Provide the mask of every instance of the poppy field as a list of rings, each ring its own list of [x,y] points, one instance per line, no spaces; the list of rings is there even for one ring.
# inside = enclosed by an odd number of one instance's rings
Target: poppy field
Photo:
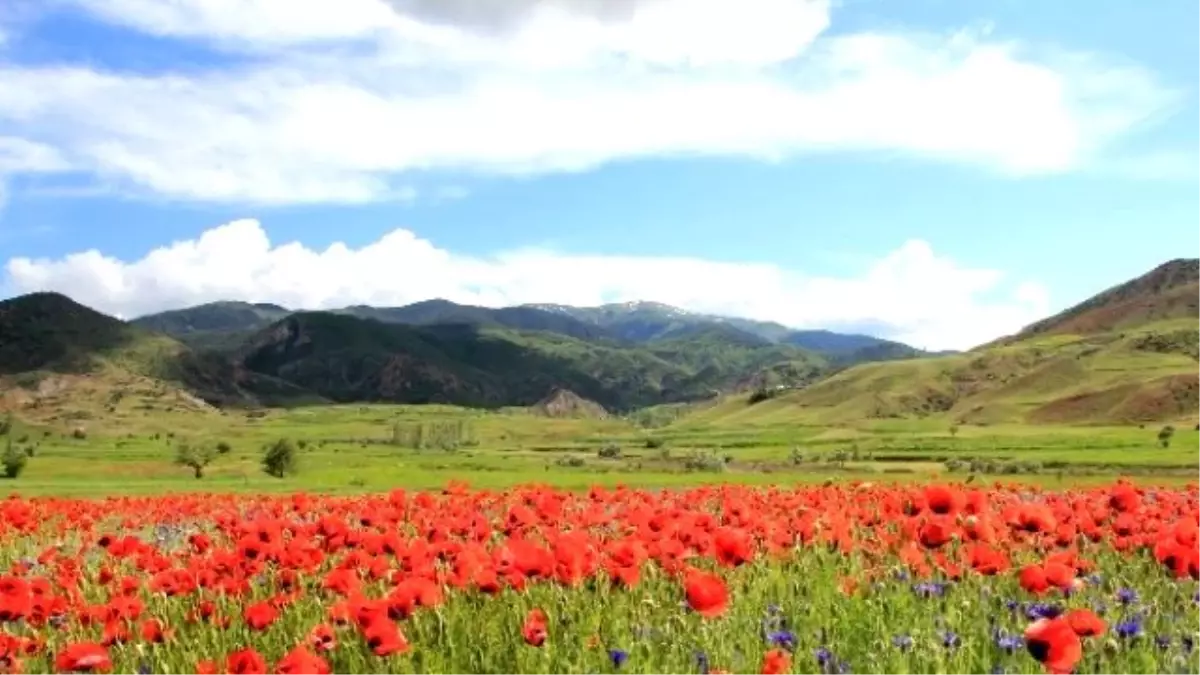
[[[1103,487],[1054,491],[1017,486],[839,484],[760,488],[726,485],[656,491],[598,487],[582,493],[535,486],[488,492],[453,483],[441,491],[345,496],[186,495],[82,500],[12,497],[0,503],[0,672],[283,673],[354,672],[1029,672],[1198,672],[1198,487],[1156,489],[1120,482]]]

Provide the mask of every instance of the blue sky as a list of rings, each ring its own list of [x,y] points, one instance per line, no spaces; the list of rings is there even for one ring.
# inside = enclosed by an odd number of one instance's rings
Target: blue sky
[[[0,11],[0,297],[49,288],[123,317],[229,297],[318,308],[356,303],[401,304],[436,296],[491,306],[541,301],[580,304],[643,299],[809,327],[866,330],[927,347],[960,349],[995,337],[1174,257],[1197,256],[1200,207],[1196,2],[883,0],[635,0],[618,13],[599,0],[512,0],[496,4],[426,0],[178,0],[19,0]]]

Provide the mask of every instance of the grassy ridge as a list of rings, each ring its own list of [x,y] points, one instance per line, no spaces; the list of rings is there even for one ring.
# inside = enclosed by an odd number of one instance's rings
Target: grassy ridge
[[[700,420],[712,423],[755,424],[787,419],[806,424],[838,424],[863,419],[931,417],[948,424],[996,424],[1008,422],[1058,424],[1179,422],[1193,424],[1197,415],[1197,345],[1200,341],[1194,320],[1178,319],[1152,324],[1125,332],[1083,336],[1059,335],[1035,338],[957,355],[858,365],[801,390],[751,406],[744,397],[733,397],[705,410]]]

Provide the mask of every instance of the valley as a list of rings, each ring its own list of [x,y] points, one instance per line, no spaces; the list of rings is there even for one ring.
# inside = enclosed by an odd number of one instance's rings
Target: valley
[[[786,333],[758,324],[690,314],[647,302],[590,311],[541,306],[492,310],[435,302],[393,310],[358,308],[325,312],[294,312],[275,306],[220,303],[122,322],[50,293],[0,302],[5,339],[0,349],[4,409],[15,419],[8,438],[29,455],[28,467],[10,489],[37,494],[152,493],[158,491],[367,491],[397,485],[431,488],[456,480],[497,487],[535,482],[567,487],[621,484],[653,487],[718,482],[756,483],[949,479],[1084,483],[1123,475],[1170,482],[1194,480],[1197,412],[1196,261],[1173,261],[1012,337],[963,353],[932,355],[896,351],[888,341],[829,333]],[[303,470],[290,480],[270,478],[258,466],[262,448],[281,438],[298,443]],[[172,461],[180,444],[212,447],[227,444],[198,481]],[[469,436],[432,444],[402,439],[451,425]],[[842,359],[865,351],[897,357],[846,364]],[[1167,447],[1157,437],[1167,426],[1173,430]]]

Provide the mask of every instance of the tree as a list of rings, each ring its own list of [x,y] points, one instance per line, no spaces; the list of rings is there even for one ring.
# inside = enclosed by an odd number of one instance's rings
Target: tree
[[[28,457],[26,453],[15,445],[11,437],[7,439],[5,451],[1,461],[5,477],[12,479],[18,478],[27,465]]]
[[[263,470],[268,474],[277,478],[282,478],[289,474],[294,474],[298,468],[298,455],[295,445],[289,439],[281,438],[266,448],[263,454],[262,462]]]
[[[205,468],[217,457],[217,451],[206,445],[193,445],[185,442],[177,445],[175,459],[175,464],[191,468],[196,479],[202,479]]]
[[[956,437],[959,431],[959,424],[952,424],[949,428],[949,433],[952,438]]]
[[[1175,432],[1175,428],[1170,425],[1166,425],[1157,433],[1157,438],[1162,448],[1168,448]]]
[[[10,434],[13,429],[13,416],[11,412],[2,420],[0,420],[0,436],[4,436]]]

